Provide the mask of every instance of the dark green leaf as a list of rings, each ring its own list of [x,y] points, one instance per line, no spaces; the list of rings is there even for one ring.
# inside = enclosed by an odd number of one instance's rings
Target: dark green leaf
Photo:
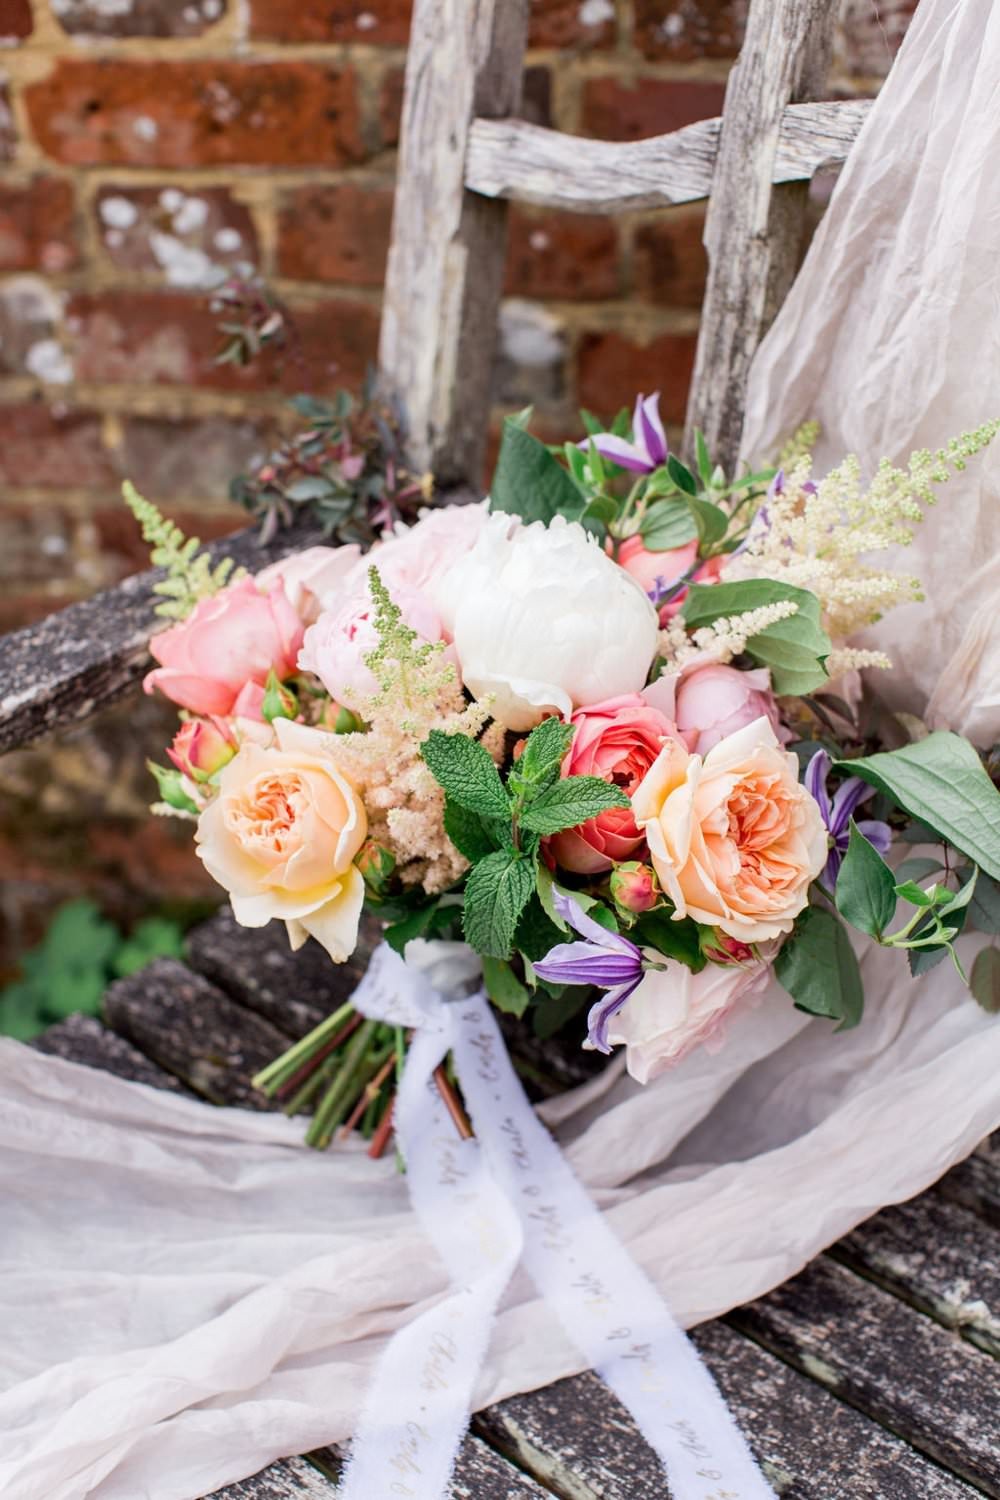
[[[510,802],[495,765],[485,747],[464,734],[449,734],[433,729],[421,747],[422,757],[435,778],[452,801],[467,809],[498,820],[508,820],[510,816]]]
[[[521,825],[542,836],[547,836],[578,825],[613,807],[629,807],[629,799],[621,789],[597,777],[587,776],[572,776],[561,780],[539,794],[521,813]]]
[[[507,962],[494,957],[484,956],[482,960],[484,983],[489,998],[500,1011],[520,1017],[527,1008],[531,998],[529,990],[522,984]]]
[[[515,948],[531,962],[539,960],[554,946],[566,940],[565,935],[549,918],[536,891],[528,902],[519,920],[515,936]]]
[[[978,953],[972,967],[970,979],[970,989],[978,1004],[990,1014],[1000,1014],[1000,951],[993,947],[987,947]]]
[[[678,497],[666,497],[651,504],[645,512],[640,523],[639,533],[647,550],[654,552],[669,551],[684,545],[698,536],[698,526],[691,508],[686,499]]]
[[[598,495],[589,500],[580,518],[583,525],[593,524],[605,531],[616,519],[618,514],[618,504],[608,495]]]
[[[702,951],[700,940],[700,931],[696,923],[689,918],[675,920],[667,910],[656,910],[640,915],[630,932],[630,938],[640,946],[651,947],[664,956],[676,959],[696,973],[701,971],[707,962]]]
[[[810,591],[764,579],[754,579],[728,584],[692,585],[681,611],[690,630],[712,624],[719,618],[741,614],[778,601],[789,600],[798,606],[797,613],[766,628],[748,640],[748,651],[760,664],[770,668],[774,690],[781,694],[800,695],[816,688],[828,679],[822,663],[832,646],[821,622],[819,601]]]
[[[840,868],[835,889],[836,904],[840,913],[852,926],[878,940],[891,922],[895,912],[897,901],[895,876],[873,845],[860,832],[852,818],[850,825],[848,849]]]
[[[510,957],[518,922],[534,891],[535,877],[533,861],[511,850],[502,850],[489,855],[474,866],[467,879],[465,895],[464,932],[467,940],[480,955],[505,959]]]
[[[406,945],[410,940],[427,936],[437,909],[437,902],[432,902],[384,929],[383,936],[390,946],[402,956]]]
[[[593,1002],[594,992],[589,986],[561,986],[557,993],[538,999],[533,1009],[532,1016],[535,1033],[541,1040],[547,1040],[561,1030],[585,1007]]]
[[[968,925],[981,932],[1000,936],[1000,886],[981,871],[969,906]]]
[[[882,752],[865,758],[838,763],[838,768],[876,786],[912,817],[919,819],[995,879],[1000,879],[1000,796],[969,742],[950,732],[938,731],[919,741],[890,752]]]
[[[509,836],[509,820],[503,823],[485,818],[480,814],[462,806],[446,797],[444,817],[445,832],[462,855],[473,864],[502,846],[505,841],[504,835]]]
[[[585,508],[586,500],[569,473],[549,452],[545,446],[509,419],[504,425],[499,455],[491,489],[491,510],[515,514],[530,522],[540,520],[547,524],[557,515],[577,520]]]
[[[667,469],[670,476],[679,489],[688,495],[693,496],[697,495],[698,489],[697,481],[689,469],[675,455],[669,454],[667,460]]]
[[[709,546],[714,545],[725,536],[729,526],[729,516],[722,508],[707,500],[692,497],[690,503],[702,544]]]
[[[707,445],[703,434],[699,428],[695,432],[695,442],[696,462],[699,475],[705,487],[709,484],[713,468]]]
[[[775,975],[800,1010],[840,1022],[836,1030],[848,1029],[858,1024],[863,1013],[864,993],[859,966],[845,928],[833,914],[819,907],[810,907],[798,918],[795,929],[780,950],[775,961]]]

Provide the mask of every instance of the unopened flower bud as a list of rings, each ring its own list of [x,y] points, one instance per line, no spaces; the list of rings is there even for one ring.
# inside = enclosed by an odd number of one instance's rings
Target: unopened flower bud
[[[360,731],[361,723],[352,712],[332,698],[324,703],[320,716],[319,722],[322,727],[332,731],[337,734],[345,734]]]
[[[236,745],[222,721],[192,718],[181,725],[167,753],[179,772],[196,782],[206,782],[232,759],[236,752]]]
[[[392,853],[386,848],[370,838],[364,844],[356,857],[355,863],[371,893],[382,896],[395,869],[396,861]]]
[[[660,900],[661,893],[653,870],[647,865],[632,861],[618,865],[613,869],[610,879],[611,894],[617,906],[624,911],[637,914],[651,910]]]
[[[261,713],[266,722],[271,723],[278,718],[295,719],[299,712],[298,700],[294,692],[287,686],[281,683],[273,669],[268,675],[261,707]]]

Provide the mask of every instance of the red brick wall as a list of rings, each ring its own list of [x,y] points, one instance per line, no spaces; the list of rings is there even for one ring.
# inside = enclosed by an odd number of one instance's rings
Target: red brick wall
[[[239,519],[224,499],[229,476],[265,450],[288,390],[358,383],[376,347],[409,0],[0,0],[0,315],[0,630],[118,578],[142,559],[116,491],[124,474],[204,536]],[[704,276],[700,208],[613,220],[515,209],[496,383],[498,408],[535,402],[550,431],[563,430],[578,402],[606,410],[641,388],[661,387],[669,419],[682,418]],[[744,0],[534,0],[524,112],[567,131],[622,139],[666,131],[719,110],[728,68],[739,46]],[[218,337],[203,288],[205,274],[244,260],[257,267],[289,306],[301,339],[296,359],[265,358],[249,372],[213,363]],[[840,92],[871,92],[884,73],[914,0],[844,0],[834,86]]]

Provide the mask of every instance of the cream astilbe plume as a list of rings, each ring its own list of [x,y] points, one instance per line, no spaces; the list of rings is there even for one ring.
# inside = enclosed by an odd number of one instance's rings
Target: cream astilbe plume
[[[364,731],[330,736],[328,750],[360,791],[368,813],[370,837],[393,853],[400,878],[408,885],[420,884],[430,895],[444,890],[464,874],[469,865],[444,832],[444,793],[422,760],[419,749],[432,729],[478,737],[496,762],[502,758],[504,727],[494,721],[486,704],[465,702],[454,665],[445,658],[444,644],[424,642],[406,625],[374,566],[368,573],[379,645],[365,658],[378,683],[378,689],[360,708],[367,727]]]
[[[905,470],[882,459],[869,486],[862,486],[859,460],[851,455],[818,482],[811,478],[811,458],[798,452],[760,508],[743,547],[727,562],[723,576],[726,581],[762,577],[811,590],[820,599],[824,624],[834,643],[840,645],[853,633],[876,622],[892,606],[921,599],[919,579],[873,566],[863,560],[871,554],[912,542],[914,525],[922,519],[922,506],[935,503],[934,487],[965,467],[967,460],[987,445],[1000,428],[1000,419],[963,434],[935,452],[924,450],[913,453]],[[847,658],[839,658],[840,671]]]

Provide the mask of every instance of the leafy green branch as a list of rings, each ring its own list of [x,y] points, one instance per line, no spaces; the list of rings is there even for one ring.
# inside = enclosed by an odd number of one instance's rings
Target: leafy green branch
[[[539,880],[539,851],[542,838],[576,826],[612,807],[628,807],[628,798],[620,789],[594,776],[560,776],[560,768],[573,736],[574,727],[551,717],[531,731],[522,753],[504,780],[484,746],[465,735],[432,731],[421,748],[423,759],[445,793],[445,830],[472,865],[465,888],[464,931],[468,941],[483,957],[505,961],[512,955],[519,924],[536,893]]]

